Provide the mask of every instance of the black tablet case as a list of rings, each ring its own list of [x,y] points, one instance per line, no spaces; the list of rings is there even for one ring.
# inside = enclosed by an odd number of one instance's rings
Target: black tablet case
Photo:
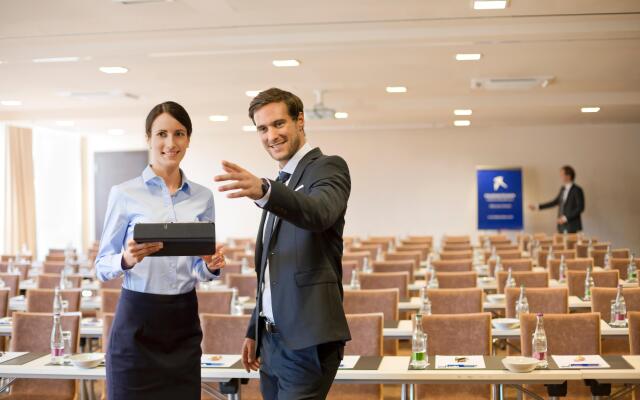
[[[168,256],[192,256],[211,255],[215,253],[216,242],[215,239],[215,224],[212,222],[191,222],[189,223],[139,223],[134,226],[133,239],[138,243],[159,242],[163,242],[163,248],[159,251],[149,256],[151,257]]]

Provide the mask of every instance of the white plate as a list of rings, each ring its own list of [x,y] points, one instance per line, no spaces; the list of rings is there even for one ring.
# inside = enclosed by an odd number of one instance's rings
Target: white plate
[[[519,320],[514,318],[494,318],[496,319],[492,319],[492,324],[495,328],[500,329],[506,330],[509,329],[517,329],[519,326]]]
[[[505,300],[505,294],[490,294],[486,296],[486,297],[489,302],[496,303],[504,302]]]
[[[534,358],[529,357],[515,356],[505,357],[502,361],[503,365],[511,372],[522,373],[530,372],[534,370],[538,364],[538,360]]]
[[[100,363],[104,361],[104,354],[96,353],[78,353],[80,354],[70,355],[69,359],[73,365],[79,368],[83,368],[88,369],[97,367]]]

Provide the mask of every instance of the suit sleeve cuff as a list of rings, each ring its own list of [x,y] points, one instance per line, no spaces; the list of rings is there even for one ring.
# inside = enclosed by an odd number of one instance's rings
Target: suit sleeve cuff
[[[270,197],[271,191],[271,181],[267,179],[267,180],[269,187],[269,188],[266,193],[263,197],[255,201],[255,203],[258,207],[263,208],[265,207],[268,202]]]

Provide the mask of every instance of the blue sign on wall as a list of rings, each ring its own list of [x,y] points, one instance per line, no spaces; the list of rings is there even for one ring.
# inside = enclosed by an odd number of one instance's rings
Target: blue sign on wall
[[[500,229],[515,230],[523,230],[522,178],[522,170],[519,168],[477,168],[477,175],[478,199],[478,230],[496,230]]]

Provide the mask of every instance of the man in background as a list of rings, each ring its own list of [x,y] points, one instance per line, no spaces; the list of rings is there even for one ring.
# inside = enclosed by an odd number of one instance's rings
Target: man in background
[[[581,215],[585,208],[584,194],[582,188],[574,183],[575,179],[575,171],[571,166],[565,165],[560,170],[562,185],[558,194],[553,200],[538,205],[530,204],[529,208],[534,211],[558,206],[557,223],[557,229],[559,233],[576,233],[582,230]]]

